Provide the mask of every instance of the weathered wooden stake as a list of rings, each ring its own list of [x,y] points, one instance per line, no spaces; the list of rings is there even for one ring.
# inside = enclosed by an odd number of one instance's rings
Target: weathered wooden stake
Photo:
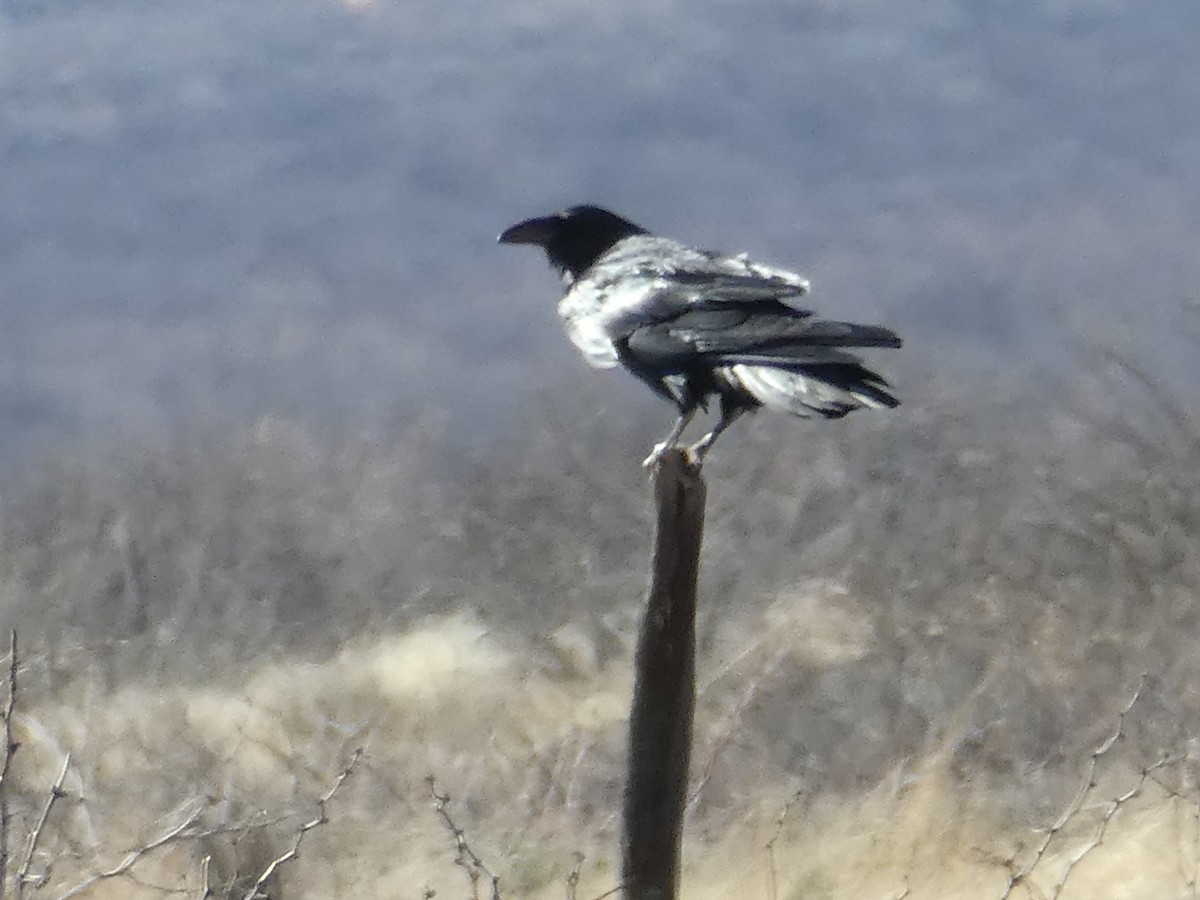
[[[672,450],[665,455],[654,472],[657,519],[651,585],[635,658],[635,678],[630,722],[628,777],[625,789],[622,882],[627,900],[674,900],[678,892],[683,823],[687,792],[695,690],[694,674],[696,590],[707,488],[698,468],[691,467],[682,451]]]

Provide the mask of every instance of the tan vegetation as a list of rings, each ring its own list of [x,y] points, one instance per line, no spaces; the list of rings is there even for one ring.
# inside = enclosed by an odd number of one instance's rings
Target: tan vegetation
[[[645,577],[648,495],[637,465],[644,432],[594,434],[584,416],[552,411],[484,460],[456,457],[424,427],[394,442],[345,437],[335,443],[275,421],[228,439],[83,462],[63,457],[28,474],[4,505],[0,573],[6,590],[1,625],[19,628],[23,646],[9,802],[10,887],[68,752],[63,788],[29,858],[27,892],[42,896],[164,896],[243,896],[277,862],[258,889],[274,897],[458,897],[471,891],[425,777],[452,797],[447,808],[508,897],[563,897],[580,852],[577,898],[614,888],[631,636]],[[1194,775],[1200,652],[1196,650],[1200,448],[1185,404],[1167,409],[1128,378],[1104,385],[1146,418],[1085,416],[1086,398],[1065,398],[1069,414],[989,409],[1013,427],[1001,437],[948,392],[895,418],[814,429],[764,421],[748,428],[709,463],[710,507],[702,595],[699,710],[685,858],[685,897],[1192,897],[1200,874],[1200,798]]]

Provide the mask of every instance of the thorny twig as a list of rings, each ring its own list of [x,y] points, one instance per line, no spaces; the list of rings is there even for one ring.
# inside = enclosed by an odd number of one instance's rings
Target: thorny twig
[[[1111,734],[1092,751],[1086,773],[1076,794],[1053,825],[1046,829],[1038,846],[1026,864],[1013,873],[1010,865],[1010,875],[1001,900],[1008,900],[1017,886],[1023,885],[1044,857],[1051,842],[1079,812],[1086,800],[1097,786],[1096,773],[1099,761],[1123,735],[1127,716],[1139,699],[1145,686],[1147,678],[1144,673],[1134,693],[1119,713],[1116,725]]]
[[[248,826],[244,824],[208,829],[195,828],[196,824],[209,806],[201,801],[177,824],[156,839],[129,852],[121,862],[111,868],[90,876],[60,896],[57,900],[69,900],[86,892],[102,881],[129,875],[134,866],[149,854],[164,847],[183,841],[196,839],[275,824],[287,818],[283,816]],[[246,897],[254,897],[258,890],[284,862],[297,856],[304,834],[326,821],[325,807],[355,767],[362,754],[362,749],[356,751],[350,763],[336,778],[334,785],[316,802],[322,814],[315,819],[302,824],[294,842],[288,852],[273,860],[260,877]],[[215,895],[208,880],[212,856],[206,855],[201,864],[201,900],[207,900]]]
[[[156,850],[180,840],[197,836],[188,831],[196,822],[205,810],[205,805],[200,804],[178,824],[153,841],[129,852],[122,861],[110,869],[92,875],[60,896],[58,900],[68,900],[85,892],[101,881],[124,875],[146,855]]]
[[[576,900],[577,894],[577,888],[581,874],[581,868],[585,858],[584,854],[577,851],[574,855],[575,863],[567,881],[567,900]],[[603,900],[625,890],[623,883],[618,885],[596,896],[591,900]]]
[[[333,798],[346,780],[354,771],[364,752],[362,748],[357,748],[347,766],[338,775],[329,790],[317,800],[318,814],[300,826],[289,849],[272,860],[244,896],[243,900],[254,900],[263,896],[259,891],[283,864],[298,857],[300,848],[306,834],[310,831],[328,822],[326,806]]]
[[[1052,900],[1059,898],[1067,882],[1076,866],[1093,851],[1103,843],[1109,826],[1118,811],[1128,802],[1139,794],[1152,772],[1174,761],[1172,757],[1164,757],[1142,770],[1136,783],[1125,792],[1107,803],[1099,825],[1091,841],[1068,862],[1051,895]]]
[[[446,828],[454,838],[456,847],[455,865],[463,869],[470,882],[474,900],[479,899],[479,881],[482,876],[486,876],[491,882],[491,900],[501,900],[499,888],[499,876],[495,875],[472,849],[466,839],[464,831],[458,827],[447,810],[451,799],[449,794],[438,793],[435,777],[429,774],[425,779],[434,803],[434,807]]]

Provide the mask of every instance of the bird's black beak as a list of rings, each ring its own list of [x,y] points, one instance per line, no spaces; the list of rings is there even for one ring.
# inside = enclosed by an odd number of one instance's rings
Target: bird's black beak
[[[518,223],[508,228],[499,235],[498,242],[505,244],[530,244],[545,245],[553,235],[557,224],[561,224],[559,217],[540,217],[529,219]]]

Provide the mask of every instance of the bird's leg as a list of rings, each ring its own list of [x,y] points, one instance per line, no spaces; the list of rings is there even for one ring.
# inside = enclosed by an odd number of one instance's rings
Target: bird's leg
[[[690,447],[688,452],[694,463],[698,465],[702,462],[704,457],[721,433],[725,430],[746,411],[746,407],[729,403],[722,397],[720,418],[712,430]]]
[[[658,462],[666,451],[675,446],[683,432],[694,416],[698,407],[693,406],[681,411],[671,430],[664,440],[655,445],[649,456],[643,462],[643,468],[649,468]]]

